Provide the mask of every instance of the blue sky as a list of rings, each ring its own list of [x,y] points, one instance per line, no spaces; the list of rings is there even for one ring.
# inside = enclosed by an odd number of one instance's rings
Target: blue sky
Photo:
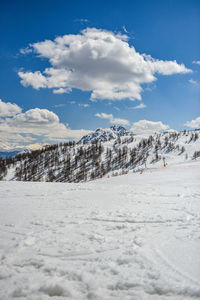
[[[0,97],[0,149],[7,149],[28,146],[35,148],[38,144],[53,143],[69,139],[78,139],[84,134],[99,127],[108,127],[114,124],[120,124],[138,133],[171,129],[180,130],[200,127],[200,6],[200,2],[195,0],[167,1],[75,1],[11,1],[0,1],[0,34],[1,38],[0,51],[0,78],[1,82]]]

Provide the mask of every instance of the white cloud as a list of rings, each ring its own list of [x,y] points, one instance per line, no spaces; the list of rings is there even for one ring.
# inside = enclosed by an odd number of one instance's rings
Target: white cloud
[[[84,18],[79,18],[81,19],[76,19],[73,21],[78,22],[82,23],[80,24],[87,23],[89,22],[89,20]]]
[[[177,133],[178,133],[178,131],[171,128],[166,130],[168,131],[166,132]]]
[[[54,89],[53,92],[55,94],[61,94],[65,93],[69,93],[73,90],[70,88],[60,88],[58,89]]]
[[[27,145],[27,149],[34,150],[36,150],[42,148],[44,145],[45,147],[45,144],[37,143],[33,144],[31,144]]]
[[[21,108],[19,114],[8,117],[6,116],[0,120],[0,149],[11,149],[16,148],[31,147],[28,145],[31,145],[32,149],[34,144],[55,143],[63,141],[70,139],[78,140],[84,135],[89,133],[90,131],[82,129],[78,130],[73,130],[67,127],[67,126],[60,122],[58,116],[54,112],[44,109],[35,108],[29,110],[24,113],[21,113]]]
[[[120,108],[115,106],[113,108],[118,111],[120,111]]]
[[[191,63],[196,64],[200,65],[200,60],[198,61],[194,61]]]
[[[35,89],[45,88],[46,86],[46,78],[42,75],[40,71],[37,71],[33,73],[31,72],[27,72],[25,73],[21,71],[17,73],[18,74],[22,80],[21,81],[22,85],[25,86],[25,87],[30,85]]]
[[[100,113],[96,113],[95,116],[100,118],[103,119],[112,119],[113,117],[113,115],[112,114]]]
[[[32,49],[29,47],[24,48],[20,49],[20,52],[23,56],[24,55],[28,54],[32,52]]]
[[[189,79],[189,83],[190,83],[197,86],[199,85],[199,82],[198,81],[193,79]]]
[[[21,112],[21,108],[16,104],[15,104],[8,102],[4,102],[4,101],[0,99],[0,117],[6,117],[13,116]]]
[[[26,135],[26,137],[25,137],[21,134],[9,132],[4,130],[4,132],[2,132],[1,127],[1,122],[0,125],[0,151],[7,151],[11,150],[24,148],[25,145],[28,145],[34,142],[34,137],[33,139],[30,135]]]
[[[133,123],[133,124],[130,130],[134,132],[132,133],[139,134],[152,134],[156,132],[169,129],[169,126],[162,123],[161,121],[157,122],[150,121],[146,120],[140,120],[140,121]]]
[[[130,124],[130,122],[128,120],[119,118],[113,118],[115,117],[111,114],[102,113],[98,113],[94,115],[97,117],[98,117],[102,119],[107,119],[109,120],[111,124],[116,125],[120,125],[129,126]]]
[[[142,103],[138,105],[133,107],[129,107],[132,109],[142,109],[146,107],[147,106],[143,103]]]
[[[114,118],[110,120],[110,123],[116,125],[120,125],[129,126],[130,124],[130,122],[128,120],[119,118]]]
[[[78,106],[86,108],[90,106],[89,104],[78,104]]]
[[[192,72],[182,64],[179,64],[175,61],[166,61],[154,59],[149,55],[141,54],[135,50],[134,46],[130,46],[128,42],[128,36],[94,28],[88,28],[76,35],[66,35],[58,37],[53,41],[49,40],[32,44],[30,48],[41,57],[48,59],[51,66],[43,71],[29,72],[18,72],[21,82],[25,86],[31,86],[36,89],[45,88],[50,88],[54,89],[54,93],[59,93],[67,91],[74,88],[84,91],[91,91],[91,100],[100,99],[121,100],[127,98],[131,100],[141,100],[142,86],[144,84],[150,83],[156,80],[156,74],[167,75],[182,73],[182,74]]]
[[[123,26],[123,29],[125,33],[129,33],[128,32],[125,26]]]
[[[55,123],[59,123],[59,119],[57,115],[54,113],[46,109],[42,109],[36,108],[26,111],[25,113],[21,113],[15,116],[11,119],[7,119],[7,123],[9,123],[17,127],[25,127],[27,124],[30,128],[30,126],[37,126],[39,127],[43,125],[47,126],[57,124]]]
[[[197,117],[196,119],[186,122],[184,125],[190,128],[195,128],[193,129],[197,128],[200,128],[200,117]]]
[[[62,104],[57,104],[52,107],[58,108],[63,107],[67,104],[64,104],[60,103]]]

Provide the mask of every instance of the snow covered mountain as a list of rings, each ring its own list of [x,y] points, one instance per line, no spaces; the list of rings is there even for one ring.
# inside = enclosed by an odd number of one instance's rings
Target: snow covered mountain
[[[23,149],[14,149],[10,151],[0,151],[0,158],[4,159],[12,157],[14,157],[19,154],[30,152],[31,150],[25,148]]]
[[[20,151],[16,150],[17,151],[0,151],[0,157],[4,159],[11,157],[13,157],[17,155]]]
[[[133,136],[134,134],[123,127],[115,125],[105,129],[101,128],[96,129],[96,131],[82,137],[80,141],[76,144],[87,144],[97,142],[95,141],[102,142],[109,141],[115,139],[119,138],[117,137],[128,136]]]
[[[115,176],[125,174],[129,172],[142,172],[149,169],[162,168],[165,166],[183,163],[200,158],[200,131],[169,132],[157,133],[149,136],[145,135],[134,135],[127,131],[122,127],[113,126],[111,129],[98,129],[92,134],[84,137],[78,144],[71,142],[46,146],[40,149],[26,153],[21,153],[13,158],[3,159],[0,158],[0,180],[36,181],[61,182],[80,182],[93,180],[98,178]]]

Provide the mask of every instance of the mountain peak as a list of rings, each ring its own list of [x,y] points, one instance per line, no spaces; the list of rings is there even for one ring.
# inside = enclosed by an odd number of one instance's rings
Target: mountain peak
[[[116,125],[114,125],[109,128],[98,128],[93,132],[89,134],[82,137],[81,140],[79,140],[77,144],[83,144],[94,143],[95,141],[104,142],[124,136],[131,136],[135,135],[131,132],[125,129],[124,127]]]
[[[115,131],[126,130],[124,127],[116,125],[114,125],[110,127],[111,129]]]

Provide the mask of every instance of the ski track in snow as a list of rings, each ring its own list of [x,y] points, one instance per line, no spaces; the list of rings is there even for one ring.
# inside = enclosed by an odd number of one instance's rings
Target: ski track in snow
[[[50,299],[102,299],[165,300],[200,299],[200,185],[200,161],[149,171],[143,174],[133,174],[81,184],[10,182],[0,182],[0,300],[15,299],[45,300]]]

